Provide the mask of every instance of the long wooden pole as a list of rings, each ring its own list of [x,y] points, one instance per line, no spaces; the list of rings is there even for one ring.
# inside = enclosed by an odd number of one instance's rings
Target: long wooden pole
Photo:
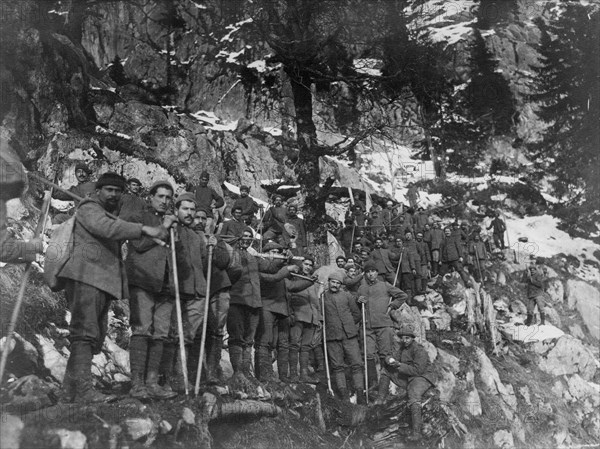
[[[171,252],[172,257],[173,279],[175,291],[175,300],[179,340],[180,358],[183,373],[184,381],[185,395],[189,396],[189,386],[186,355],[185,352],[185,345],[183,329],[182,311],[177,265],[176,259],[175,238],[174,230],[171,226],[170,230]]]
[[[202,368],[206,342],[207,327],[210,299],[210,292],[212,273],[212,267],[213,245],[208,245],[208,258],[207,277],[204,310],[204,316],[202,329],[200,350],[195,385],[194,392],[195,396],[198,396],[199,392]]]
[[[12,341],[14,337],[15,329],[24,297],[25,292],[32,269],[31,263],[28,263],[26,266],[9,324],[8,330],[2,352],[0,363],[0,383],[3,378]],[[34,238],[40,238],[45,227],[45,222],[46,222],[51,200],[51,191],[47,191],[45,194],[40,217],[35,229]]]
[[[367,405],[369,401],[369,391],[368,393],[369,385],[368,371],[367,352],[367,342],[366,325],[366,321],[365,304],[361,303],[362,316],[363,338],[364,367],[365,379],[365,397]]]
[[[324,353],[326,372],[328,387],[328,391],[333,397],[334,393],[332,387],[330,371],[329,364],[327,348],[326,320],[325,315],[325,308],[324,291],[321,295],[321,302],[323,321],[323,339]]]

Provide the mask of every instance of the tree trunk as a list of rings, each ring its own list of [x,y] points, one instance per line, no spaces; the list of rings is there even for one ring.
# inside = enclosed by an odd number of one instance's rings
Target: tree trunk
[[[297,179],[305,196],[304,218],[306,222],[308,230],[314,230],[322,221],[325,214],[325,202],[323,197],[326,193],[319,188],[320,177],[319,160],[320,152],[318,146],[316,129],[313,119],[311,86],[312,82],[310,75],[295,68],[285,70],[290,79],[295,110],[297,134],[296,139],[299,151],[298,158],[295,168]]]

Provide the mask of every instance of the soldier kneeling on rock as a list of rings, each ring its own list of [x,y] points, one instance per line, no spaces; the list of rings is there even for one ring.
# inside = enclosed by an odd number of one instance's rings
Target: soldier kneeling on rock
[[[434,377],[431,363],[425,348],[415,341],[416,335],[412,326],[402,325],[396,332],[395,340],[399,343],[399,349],[394,351],[391,356],[387,357],[382,370],[377,403],[382,404],[389,392],[390,380],[396,384],[408,397],[408,405],[411,411],[412,423],[412,433],[408,439],[415,441],[421,438],[422,415],[421,404],[423,396],[434,384]]]

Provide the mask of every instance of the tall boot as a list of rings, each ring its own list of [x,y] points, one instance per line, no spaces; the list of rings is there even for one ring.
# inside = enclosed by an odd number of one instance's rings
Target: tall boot
[[[390,382],[390,378],[386,375],[382,375],[379,380],[377,396],[376,404],[383,404],[385,401],[389,393]]]
[[[163,343],[163,349],[162,356],[159,368],[159,371],[163,378],[163,382],[162,387],[167,391],[173,391],[172,382],[173,384],[173,377],[174,365],[178,348],[176,343],[172,341],[168,341]]]
[[[290,383],[289,370],[289,349],[280,347],[277,352],[277,365],[279,380],[283,382]]]
[[[410,408],[412,420],[412,434],[407,438],[411,441],[417,441],[421,439],[422,416],[421,407],[420,403],[417,402],[410,405]]]
[[[74,341],[71,346],[71,356],[73,359],[73,371],[75,378],[74,386],[75,386],[74,402],[83,404],[88,403],[97,403],[114,401],[118,398],[113,395],[105,395],[99,392],[94,389],[91,371],[92,359],[92,343],[84,341]]]
[[[242,359],[242,371],[246,377],[255,377],[255,369],[253,369],[252,358],[252,346],[243,348]]]
[[[534,323],[533,322],[534,315],[532,313],[528,313],[527,316],[527,318],[525,324],[527,326],[529,326]]]
[[[206,380],[208,384],[217,384],[220,382],[219,375],[219,370],[220,360],[222,345],[222,338],[219,336],[212,336],[207,341],[208,345],[207,358]]]
[[[254,365],[258,367],[258,374],[257,378],[262,382],[266,382],[274,380],[274,374],[270,351],[268,347],[261,346],[257,348],[256,355],[256,365]]]
[[[342,401],[347,401],[349,397],[346,381],[346,375],[344,371],[336,371],[334,374],[334,379],[337,390],[338,396]]]
[[[357,404],[366,404],[365,393],[365,388],[364,375],[361,367],[361,371],[353,371],[352,376],[352,382],[357,395]]]
[[[540,314],[540,325],[545,325],[545,313],[543,312],[538,313]]]
[[[299,353],[298,348],[291,348],[289,351],[289,378],[291,383],[297,383],[299,380],[298,371]],[[307,357],[306,358],[306,364],[305,368],[308,369],[308,357],[309,353],[306,352]],[[303,368],[301,362],[300,367],[301,371]]]
[[[367,367],[368,381],[368,385],[369,389],[374,386],[377,385],[378,381],[377,369],[376,364],[376,360],[374,359],[367,359]]]
[[[238,373],[242,373],[243,369],[242,354],[242,347],[237,345],[233,345],[229,344],[229,354],[230,360],[234,374],[234,375]]]
[[[300,359],[300,382],[313,384],[317,384],[319,381],[319,379],[310,375],[309,370],[309,351],[301,351],[299,359]]]
[[[62,389],[60,396],[60,402],[69,403],[73,402],[74,397],[76,392],[75,388],[76,386],[76,376],[74,372],[74,358],[70,356],[68,360],[65,375],[63,380]],[[71,349],[72,352],[72,346]]]
[[[145,380],[146,362],[148,354],[148,338],[144,336],[135,335],[131,337],[129,348],[132,385],[131,389],[129,393],[131,397],[142,400],[147,400],[150,396],[145,384]]]
[[[162,340],[151,340],[149,345],[147,361],[146,388],[148,394],[155,399],[170,399],[178,395],[173,391],[164,388],[158,385],[159,369],[162,358],[164,344]]]

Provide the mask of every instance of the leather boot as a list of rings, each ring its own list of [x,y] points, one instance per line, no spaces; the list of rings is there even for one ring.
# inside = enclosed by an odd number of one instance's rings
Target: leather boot
[[[243,372],[242,351],[242,347],[240,346],[229,344],[229,352],[230,360],[234,374]]]
[[[368,388],[370,389],[375,386],[377,385],[378,381],[377,369],[376,364],[376,360],[374,359],[367,359],[367,363],[368,383]]]
[[[73,398],[74,402],[83,404],[90,403],[112,402],[118,398],[114,395],[105,395],[99,392],[94,389],[91,371],[92,359],[92,346],[90,342],[82,341],[75,341],[71,346],[71,353],[70,357],[73,357],[73,370],[75,378],[75,393]]]
[[[365,390],[363,389],[356,388],[357,402],[358,405],[366,405],[367,403],[366,399]]]
[[[222,338],[219,336],[211,336],[207,341],[208,345],[207,356],[206,383],[214,385],[220,383],[219,374],[219,370],[220,360],[222,345]]]
[[[173,391],[172,385],[173,379],[173,373],[174,367],[175,357],[177,350],[177,344],[171,341],[163,342],[163,349],[162,356],[160,364],[159,371],[163,379],[162,386],[164,390],[169,391]]]
[[[289,352],[289,378],[291,383],[297,383],[299,380],[298,371],[299,353],[297,348],[292,348]],[[308,365],[308,358],[307,356],[306,365]],[[302,370],[302,363],[299,368]],[[306,354],[308,357],[308,352]]]
[[[135,335],[131,337],[129,347],[131,374],[132,386],[129,393],[131,397],[141,400],[147,400],[150,396],[145,384],[145,374],[146,362],[148,354],[148,337]]]
[[[387,397],[389,393],[390,382],[390,378],[386,375],[382,375],[379,380],[377,396],[375,403],[379,405],[384,404]]]
[[[60,402],[69,403],[73,402],[74,397],[76,392],[75,388],[76,382],[76,377],[74,371],[74,358],[70,356],[67,365],[65,375],[63,380],[62,389],[59,400]]]
[[[344,371],[339,371],[334,373],[334,379],[337,390],[338,397],[345,402],[349,399],[349,395],[346,382],[346,376]]]
[[[288,383],[290,382],[289,371],[289,349],[285,348],[280,348],[277,352],[277,362],[278,376],[280,381]]]
[[[252,361],[252,346],[243,348],[242,357],[242,371],[246,377],[255,377],[254,372]]]
[[[256,366],[258,366],[259,373],[257,378],[262,382],[266,382],[274,380],[274,374],[270,350],[266,347],[262,346],[257,348],[256,357],[257,361]]]
[[[408,439],[408,440],[413,441],[417,441],[421,439],[422,416],[421,409],[421,403],[414,403],[410,405],[411,416],[412,418],[412,432]]]
[[[305,351],[300,351],[300,382],[304,383],[317,384],[319,381],[319,379],[315,377],[310,375],[308,366],[309,364],[309,352]]]
[[[361,371],[355,372],[352,373],[352,381],[354,389],[357,393],[357,397],[360,397],[361,391],[363,396],[364,396],[365,384],[364,379],[364,375],[362,371],[362,367],[361,366]]]
[[[545,313],[541,312],[540,313],[540,325],[545,325]]]
[[[147,392],[153,399],[170,399],[178,395],[174,391],[163,388],[158,383],[160,362],[161,362],[163,350],[163,340],[152,340],[149,345],[147,366],[146,385]]]
[[[534,318],[533,314],[529,313],[528,312],[527,317],[525,324],[527,326],[529,326],[533,324],[533,318]]]

